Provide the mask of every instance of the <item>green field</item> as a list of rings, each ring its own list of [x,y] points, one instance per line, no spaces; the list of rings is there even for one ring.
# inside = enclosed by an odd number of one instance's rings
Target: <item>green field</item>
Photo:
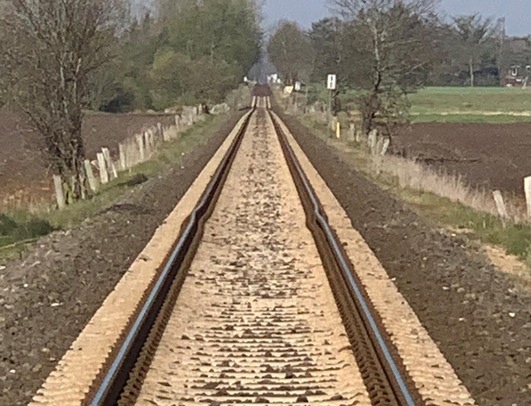
[[[408,96],[411,103],[411,121],[416,122],[449,122],[496,123],[531,122],[531,89],[492,87],[428,87]],[[329,94],[322,84],[314,84],[309,86],[309,103],[320,101],[328,104]],[[355,108],[356,95],[354,91],[348,91],[340,96],[343,108],[348,110]]]
[[[491,87],[485,88],[432,87],[420,90],[418,93],[410,95],[412,120],[418,122],[490,122],[494,123],[531,121],[531,89]]]

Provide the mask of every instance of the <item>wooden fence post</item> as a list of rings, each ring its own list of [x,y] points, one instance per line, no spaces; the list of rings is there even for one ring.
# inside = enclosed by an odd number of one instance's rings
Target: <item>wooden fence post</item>
[[[66,205],[62,181],[61,177],[57,175],[53,175],[54,186],[55,190],[55,195],[58,206],[60,210],[64,209]]]
[[[91,164],[89,160],[85,160],[84,162],[84,166],[89,185],[89,186],[93,192],[97,192],[97,182],[93,172]]]

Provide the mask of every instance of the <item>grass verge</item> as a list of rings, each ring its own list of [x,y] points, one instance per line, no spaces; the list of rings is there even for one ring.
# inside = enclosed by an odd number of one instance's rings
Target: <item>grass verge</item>
[[[29,242],[33,241],[56,230],[66,230],[77,225],[115,203],[126,193],[152,177],[156,176],[170,168],[180,166],[186,155],[194,149],[206,144],[222,123],[227,119],[225,115],[219,116],[206,116],[204,120],[197,123],[192,127],[181,133],[178,138],[166,143],[150,160],[138,165],[127,172],[121,173],[118,178],[103,186],[92,199],[75,203],[60,211],[44,207],[32,214],[23,210],[0,213],[0,264],[23,252]]]
[[[424,165],[397,157],[389,156],[376,158],[370,155],[365,146],[354,143],[346,143],[330,137],[330,132],[321,121],[305,116],[301,122],[314,135],[326,140],[327,144],[339,149],[348,154],[354,166],[381,186],[406,203],[434,226],[445,228],[453,232],[464,234],[473,240],[502,247],[507,253],[515,256],[527,265],[529,271],[527,276],[531,276],[531,224],[519,220],[518,207],[509,204],[508,208],[513,216],[511,221],[502,221],[496,214],[496,209],[491,195],[485,192],[469,188],[456,176],[435,172]]]

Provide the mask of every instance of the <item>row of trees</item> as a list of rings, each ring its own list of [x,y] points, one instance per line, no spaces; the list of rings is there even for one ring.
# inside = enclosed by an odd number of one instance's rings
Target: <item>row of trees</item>
[[[377,127],[390,134],[393,126],[407,113],[407,94],[423,86],[439,54],[438,49],[437,31],[432,28],[436,25],[435,2],[430,0],[333,0],[339,17],[322,20],[314,24],[310,33],[305,33],[288,22],[281,24],[270,40],[268,50],[272,61],[284,77],[291,81],[300,79],[321,81],[330,72],[338,75],[338,91],[356,90],[358,106],[363,116],[363,126],[366,133]],[[290,49],[283,49],[296,42],[299,48],[297,52],[305,54],[304,61],[313,61],[303,68],[277,56],[290,53]]]
[[[110,89],[93,96],[94,107],[113,111],[135,108],[160,110],[181,103],[220,102],[228,90],[236,86],[259,59],[261,43],[261,34],[258,7],[253,0],[159,0],[158,17],[147,14],[129,26],[117,51],[119,57],[110,72],[101,73],[114,82],[114,88],[102,87],[96,90]]]
[[[336,11],[336,16],[317,21],[307,33],[292,22],[282,22],[268,42],[268,53],[273,63],[288,84],[298,80],[305,82],[322,82],[330,72],[337,74],[339,87],[336,93],[352,90],[356,90],[358,106],[363,115],[363,122],[365,133],[377,127],[390,135],[394,126],[406,118],[408,110],[407,95],[426,85],[473,85],[499,84],[504,74],[515,61],[523,58],[521,46],[518,53],[514,52],[505,38],[503,25],[499,22],[476,15],[457,17],[442,22],[437,14],[437,0],[329,0]]]
[[[89,107],[113,112],[152,108],[159,110],[182,103],[219,102],[230,88],[234,88],[259,58],[261,42],[258,9],[253,0],[160,0],[154,6],[153,12],[136,19],[131,12],[129,0],[0,0],[0,107],[24,111],[39,134],[52,172],[61,177],[71,202],[89,194],[83,168],[85,153],[81,130],[84,110]]]

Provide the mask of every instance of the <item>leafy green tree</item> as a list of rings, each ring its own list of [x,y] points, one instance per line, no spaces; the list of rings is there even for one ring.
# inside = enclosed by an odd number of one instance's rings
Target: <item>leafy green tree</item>
[[[295,22],[283,21],[278,26],[270,40],[267,47],[267,51],[272,62],[277,68],[285,83],[289,85],[293,84],[303,76],[308,76],[312,70],[313,60],[313,49],[309,37]]]
[[[231,88],[235,88],[260,57],[261,35],[258,7],[253,0],[159,0],[156,18],[148,14],[133,21],[125,34],[115,46],[119,58],[107,67],[94,86],[93,105],[108,111],[128,111],[134,109],[152,109],[161,110],[181,103],[220,102]]]
[[[453,17],[453,29],[457,39],[457,48],[460,53],[461,59],[464,60],[468,68],[469,76],[469,85],[474,88],[475,82],[475,77],[476,67],[481,58],[485,53],[486,47],[492,45],[490,41],[494,39],[495,29],[494,21],[490,18],[484,18],[477,14],[472,15]],[[496,57],[494,54],[494,67],[496,63],[495,61]]]
[[[312,74],[312,81],[322,82],[328,74],[339,74],[340,67],[344,54],[344,44],[343,37],[344,23],[338,18],[326,18],[313,23],[309,35],[314,54],[316,55]]]
[[[173,4],[163,3],[165,14],[161,36],[166,46],[189,57],[189,63],[193,68],[184,80],[190,85],[186,91],[188,99],[195,99],[199,101],[220,101],[227,90],[236,86],[260,58],[261,38],[257,7],[253,1],[245,0],[219,0],[189,1],[178,1]],[[206,82],[211,87],[210,91],[204,87]],[[194,77],[190,84],[190,75]]]

